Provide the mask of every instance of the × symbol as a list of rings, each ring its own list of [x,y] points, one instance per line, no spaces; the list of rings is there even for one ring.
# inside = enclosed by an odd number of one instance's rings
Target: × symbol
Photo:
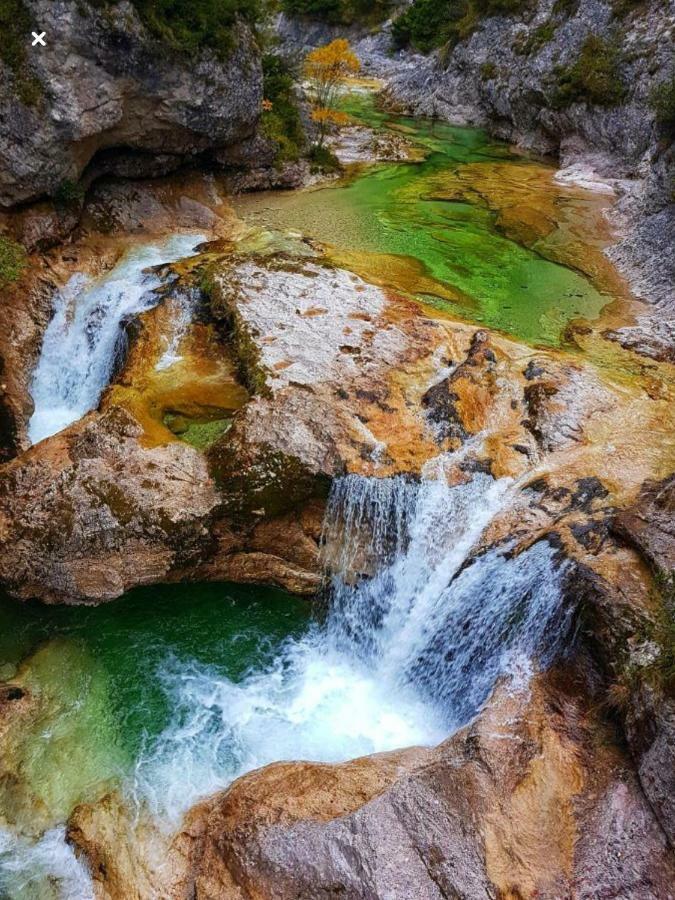
[[[38,45],[45,47],[46,45],[45,40],[46,32],[44,31],[38,34],[37,32],[33,31],[32,34],[33,38],[32,45],[34,47]]]

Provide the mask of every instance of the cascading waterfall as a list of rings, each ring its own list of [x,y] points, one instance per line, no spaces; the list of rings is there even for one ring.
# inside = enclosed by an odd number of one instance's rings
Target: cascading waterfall
[[[350,475],[336,482],[329,500],[325,526],[326,558],[331,569],[328,616],[300,639],[290,640],[269,670],[253,672],[236,684],[204,666],[172,659],[160,674],[175,714],[172,723],[140,759],[132,788],[137,801],[148,805],[157,819],[175,823],[183,811],[202,795],[217,790],[245,772],[280,759],[334,761],[415,744],[435,744],[472,717],[483,704],[498,676],[526,669],[531,660],[549,661],[566,625],[554,549],[542,542],[513,559],[495,549],[469,562],[470,554],[486,525],[503,504],[510,485],[478,472],[469,482],[450,488],[445,475],[453,459],[435,459],[419,482],[399,476],[379,480]]]
[[[466,483],[450,486],[460,458],[456,454],[431,461],[419,480],[401,476],[379,479],[351,475],[335,481],[327,507],[324,531],[328,603],[326,616],[297,638],[287,640],[268,667],[252,669],[241,680],[232,680],[215,668],[175,654],[164,659],[157,675],[172,714],[169,725],[157,736],[149,739],[121,786],[142,827],[149,819],[169,834],[177,827],[184,812],[199,799],[226,786],[241,774],[275,761],[301,759],[331,762],[406,746],[437,744],[476,714],[501,676],[521,684],[535,665],[546,665],[566,638],[570,611],[562,605],[561,566],[551,545],[541,541],[515,557],[496,549],[475,556],[476,544],[495,514],[508,504],[512,483],[477,472]],[[37,840],[0,830],[0,895],[16,900],[41,896],[84,899],[94,895],[89,875],[63,840],[63,828],[53,828]]]
[[[157,292],[163,281],[151,268],[192,255],[197,245],[205,239],[202,235],[182,234],[158,243],[140,245],[127,252],[111,271],[97,279],[88,279],[79,274],[74,276],[57,296],[53,316],[45,333],[39,359],[33,377],[31,391],[34,403],[34,411],[28,426],[29,439],[35,443],[63,429],[97,406],[102,393],[110,381],[124,346],[124,323],[130,318],[155,306],[160,298]]]

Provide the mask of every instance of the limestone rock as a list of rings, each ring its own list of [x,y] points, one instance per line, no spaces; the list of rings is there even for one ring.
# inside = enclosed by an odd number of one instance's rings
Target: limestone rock
[[[1,62],[0,109],[3,126],[0,142],[0,205],[9,206],[55,192],[64,181],[77,182],[94,156],[97,174],[115,170],[117,150],[133,151],[133,174],[140,176],[171,170],[178,163],[204,152],[232,146],[250,137],[256,128],[262,97],[262,77],[258,50],[246,28],[237,25],[231,53],[222,61],[211,51],[201,51],[194,59],[172,50],[148,33],[131,3],[124,0],[103,6],[71,0],[24,0],[31,21],[47,32],[48,49],[30,54],[29,73],[40,89],[33,105],[22,101],[14,74]]]
[[[660,482],[651,482],[644,485],[636,504],[618,514],[614,524],[616,529],[641,551],[658,572],[675,586],[675,475]]]
[[[163,448],[145,449],[140,442],[141,430],[132,417],[118,408],[101,415],[91,414],[72,428],[33,449],[4,469],[0,494],[0,576],[17,595],[55,601],[66,599],[99,601],[118,596],[134,584],[149,584],[165,578],[171,569],[185,565],[202,554],[208,518],[218,501],[202,455],[177,441]]]
[[[332,766],[312,763],[278,763],[246,775],[221,794],[191,810],[163,863],[164,898],[183,898],[186,883],[197,900],[320,898],[348,897],[435,900],[445,897],[535,896],[540,898],[626,896],[657,900],[672,898],[675,865],[665,837],[611,728],[594,713],[578,679],[555,672],[535,679],[528,690],[500,687],[478,719],[434,750],[411,749]],[[85,841],[71,828],[71,835],[89,860],[110,859],[115,871],[99,870],[100,898],[138,897],[133,884],[119,880],[120,863],[106,851],[106,831],[91,826]]]

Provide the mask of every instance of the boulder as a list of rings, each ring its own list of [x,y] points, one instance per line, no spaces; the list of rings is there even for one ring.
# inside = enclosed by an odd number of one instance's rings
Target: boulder
[[[666,840],[611,726],[598,715],[576,676],[557,672],[537,677],[528,688],[502,684],[478,719],[433,750],[414,748],[333,765],[304,762],[274,764],[241,777],[229,789],[191,810],[153,877],[156,890],[166,899],[220,900],[348,897],[433,900],[457,896],[466,898],[507,897],[540,898],[626,896],[657,900],[672,898],[675,863]],[[69,833],[77,849],[93,865],[99,898],[141,897],[124,853],[113,854],[107,845],[111,826],[95,825],[101,814],[91,809],[75,813]]]

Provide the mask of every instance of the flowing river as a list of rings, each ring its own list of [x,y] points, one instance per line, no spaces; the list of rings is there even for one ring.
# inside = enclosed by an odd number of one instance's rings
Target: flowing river
[[[279,759],[339,760],[410,745],[437,743],[476,714],[498,678],[527,679],[531,667],[546,664],[565,643],[570,616],[558,589],[565,570],[553,547],[540,542],[513,559],[495,550],[471,559],[480,535],[507,501],[514,484],[477,472],[468,483],[449,487],[445,474],[453,459],[442,455],[428,463],[421,479],[344,477],[333,484],[324,525],[328,594],[327,615],[317,619],[305,603],[278,590],[227,585],[178,585],[138,589],[118,601],[95,608],[49,607],[0,599],[0,673],[40,695],[40,717],[12,737],[10,766],[22,777],[0,781],[0,895],[10,899],[91,897],[89,877],[64,841],[64,823],[75,805],[114,790],[170,828],[192,803],[249,770]],[[569,242],[577,240],[574,224],[592,200],[550,186],[550,170],[517,157],[478,131],[400,119],[395,124],[428,151],[424,162],[379,165],[357,172],[344,184],[312,191],[244,198],[239,211],[251,221],[302,231],[329,243],[334,260],[419,299],[538,344],[558,345],[564,325],[577,317],[594,318],[613,297],[604,281],[560,262],[571,250],[545,216],[553,201],[566,207]],[[156,303],[159,280],[146,267],[190,254],[199,238],[192,235],[139,250],[94,284],[74,281],[59,299],[35,375],[31,439],[38,441],[94,408],[111,377],[126,317]],[[350,578],[355,546],[362,551],[365,534],[374,575],[354,584]],[[381,124],[369,101],[358,95],[350,103],[370,123]],[[520,207],[515,186],[522,175],[528,202]],[[487,165],[483,195],[474,166]]]

